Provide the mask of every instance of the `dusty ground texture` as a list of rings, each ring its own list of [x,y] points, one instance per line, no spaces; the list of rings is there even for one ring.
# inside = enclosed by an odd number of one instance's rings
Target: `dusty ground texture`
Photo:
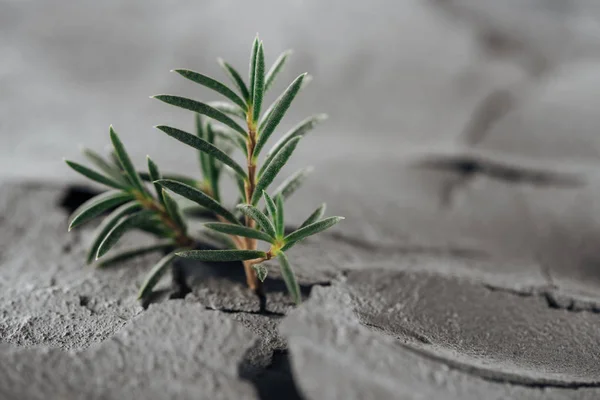
[[[600,170],[600,113],[600,5],[590,0],[458,0],[346,2],[208,2],[184,1],[168,6],[159,0],[86,2],[0,1],[0,233],[0,399],[84,398],[89,399],[150,398],[263,399],[600,399]],[[301,283],[305,302],[296,309],[290,303],[276,265],[270,265],[266,312],[245,288],[239,265],[206,265],[178,262],[171,275],[162,279],[150,304],[136,302],[136,291],[158,254],[102,271],[83,265],[85,252],[94,230],[94,223],[67,234],[67,216],[90,192],[60,161],[62,156],[76,157],[78,142],[98,149],[107,144],[106,129],[113,122],[140,167],[147,152],[167,171],[197,171],[194,152],[149,128],[159,122],[191,127],[190,116],[149,101],[146,96],[167,91],[203,99],[209,94],[166,73],[173,67],[186,67],[222,77],[214,60],[221,55],[239,67],[246,65],[249,42],[257,30],[265,41],[269,61],[288,46],[297,50],[285,81],[308,69],[316,78],[282,123],[284,129],[314,111],[332,114],[327,126],[304,139],[286,172],[311,163],[318,171],[290,201],[287,223],[294,226],[324,200],[329,204],[328,214],[348,217],[336,229],[296,246],[289,255]],[[151,240],[138,233],[125,237],[123,248]]]

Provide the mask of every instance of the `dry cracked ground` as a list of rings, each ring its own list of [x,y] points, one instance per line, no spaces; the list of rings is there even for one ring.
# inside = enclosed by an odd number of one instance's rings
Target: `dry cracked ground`
[[[209,265],[179,262],[160,283],[149,305],[135,300],[137,288],[159,254],[104,270],[83,266],[85,251],[94,231],[94,224],[67,234],[67,214],[94,192],[53,162],[72,146],[79,128],[115,115],[125,127],[138,127],[118,110],[159,74],[151,66],[135,77],[136,60],[146,61],[150,41],[160,48],[181,41],[169,62],[205,62],[180,56],[196,42],[185,26],[211,31],[187,15],[214,15],[233,5],[194,5],[166,10],[158,2],[148,1],[145,10],[119,7],[115,1],[73,6],[62,0],[44,13],[32,9],[37,2],[3,2],[6,37],[23,40],[9,49],[23,54],[0,65],[0,82],[12,96],[0,96],[3,140],[0,192],[0,399],[88,398],[306,399],[600,399],[600,139],[600,118],[595,106],[600,102],[600,11],[594,2],[433,0],[429,2],[373,2],[378,7],[392,7],[397,18],[383,21],[355,4],[339,12],[310,1],[293,5],[295,12],[276,8],[284,22],[297,21],[287,37],[273,27],[265,35],[298,47],[298,63],[311,65],[327,83],[298,107],[304,113],[313,102],[334,108],[331,125],[305,140],[294,165],[314,164],[318,171],[290,202],[288,224],[295,225],[323,200],[329,204],[329,214],[347,216],[337,228],[300,244],[290,254],[306,300],[298,307],[291,306],[275,264],[269,267],[266,309],[245,289],[240,265]],[[86,55],[91,61],[117,47],[126,57],[118,67],[132,82],[110,81],[91,97],[84,67],[71,80],[57,76],[70,69],[65,60],[74,55],[60,44],[79,47],[94,38],[98,51]],[[188,150],[155,135],[132,151],[140,166],[143,154],[165,148],[162,161],[184,170],[193,167],[193,157],[179,159]],[[140,23],[115,28],[135,35],[131,43],[106,38],[96,21],[98,15],[109,18],[127,15]],[[335,40],[358,14],[366,27],[344,56]],[[341,16],[320,39],[305,32],[298,21],[313,15],[322,23]],[[141,27],[160,21],[180,27],[154,41]],[[40,85],[32,103],[13,102],[26,92],[16,88],[27,76]],[[155,110],[134,102],[135,118],[145,127],[157,123]],[[30,27],[62,21],[61,6],[78,17],[48,34]],[[71,106],[82,108],[71,120],[61,113],[63,97],[49,101],[59,87]],[[49,76],[29,74],[37,57],[54,72]],[[142,233],[125,237],[123,248],[150,240]],[[371,80],[372,73],[395,79],[392,86]],[[51,140],[33,136],[32,129],[49,129]],[[341,93],[348,107],[337,106],[330,93]],[[384,58],[389,67],[363,61],[365,57]],[[381,36],[391,45],[385,51],[372,44]],[[46,43],[50,50],[28,54],[25,50]],[[371,129],[357,111],[375,115]],[[72,37],[83,26],[94,27],[81,38]],[[126,143],[136,140],[135,133],[123,134]],[[331,58],[319,62],[318,55],[331,54]],[[32,115],[31,108],[50,107]],[[88,139],[103,143],[95,132]],[[182,115],[163,115],[181,121]],[[120,92],[125,100],[112,100]],[[355,86],[342,85],[353,78]]]

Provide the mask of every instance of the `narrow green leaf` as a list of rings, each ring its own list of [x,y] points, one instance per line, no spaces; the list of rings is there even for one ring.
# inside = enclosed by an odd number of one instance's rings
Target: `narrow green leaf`
[[[265,80],[265,64],[263,44],[264,43],[260,42],[257,53],[257,57],[256,61],[253,94],[253,107],[252,109],[253,113],[252,120],[258,123],[260,115],[262,105],[263,101]]]
[[[162,178],[177,181],[188,185],[194,187],[199,187],[201,182],[186,176],[174,174],[170,174],[162,174]],[[141,179],[147,182],[153,182],[153,180],[147,172],[141,171],[137,171]]]
[[[187,251],[179,251],[176,255],[180,257],[193,259],[208,262],[244,261],[266,257],[266,252],[255,250],[189,250]]]
[[[104,258],[96,264],[96,268],[105,268],[113,266],[143,255],[155,252],[167,250],[174,247],[176,245],[170,241],[164,241],[164,242],[138,248],[125,250],[113,255],[109,257]]]
[[[146,193],[146,190],[139,176],[136,171],[134,166],[130,158],[125,149],[123,144],[111,125],[109,129],[110,131],[110,137],[117,157],[119,161],[121,166],[125,172],[130,181],[134,187],[143,193]]]
[[[204,103],[178,96],[170,95],[157,95],[152,97],[168,104],[193,111],[206,116],[220,122],[238,132],[244,139],[247,135],[246,131],[232,119],[222,112]]]
[[[206,223],[203,225],[207,228],[223,233],[231,235],[244,237],[261,240],[270,243],[274,243],[275,239],[269,235],[265,233],[255,229],[243,226],[223,223]]]
[[[93,262],[96,256],[99,246],[106,236],[119,221],[123,217],[141,209],[142,207],[136,200],[122,205],[116,209],[109,215],[105,218],[96,230],[94,234],[94,238],[89,248],[87,255],[87,265]]]
[[[175,239],[175,233],[169,228],[164,225],[164,224],[156,214],[153,214],[150,218],[146,220],[141,222],[136,228],[147,233],[149,233],[160,238],[164,238]]]
[[[255,74],[256,64],[258,53],[258,49],[260,42],[257,34],[254,40],[250,59],[249,74],[249,86],[250,96],[249,98],[250,104],[254,104],[254,100]]]
[[[289,177],[280,184],[274,192],[274,196],[281,194],[285,200],[286,199],[289,198],[306,180],[308,176],[313,170],[313,168],[309,166],[302,169],[298,171]]]
[[[219,169],[221,164],[216,157],[209,155],[207,164],[208,168],[208,174],[212,197],[218,202],[220,202]],[[225,155],[230,161],[235,163],[229,156],[227,153],[221,150],[214,146],[215,140],[215,134],[212,128],[212,124],[208,123],[207,126],[207,140],[214,148],[219,150],[220,154]]]
[[[313,116],[306,119],[294,127],[278,140],[275,144],[270,150],[267,155],[259,173],[259,177],[268,166],[277,152],[286,144],[293,138],[298,136],[302,136],[308,132],[315,127],[318,123],[323,121],[327,119],[327,114],[318,114],[320,115]]]
[[[120,191],[109,191],[98,195],[90,199],[77,208],[73,213],[69,227],[69,231],[78,226],[98,216],[104,212],[112,208],[120,205],[134,198],[131,194]]]
[[[335,225],[340,221],[344,219],[344,217],[333,217],[329,217],[317,222],[315,222],[297,230],[284,238],[286,244],[282,250],[287,250],[298,242],[304,239],[309,236],[316,234],[330,228]]]
[[[162,189],[159,185],[154,182],[162,178],[159,170],[157,166],[151,158],[147,154],[148,174],[149,178],[153,185],[155,189],[157,197],[160,202],[164,204],[162,196]]]
[[[244,120],[246,119],[246,113],[234,104],[228,102],[218,101],[213,101],[206,104],[224,113],[229,115],[238,117]]]
[[[110,164],[99,154],[88,148],[83,148],[82,151],[83,155],[92,163],[109,176],[120,183],[126,185],[126,182],[119,168]]]
[[[225,71],[228,76],[232,81],[238,88],[243,98],[247,101],[249,101],[249,91],[245,83],[240,75],[233,67],[223,60],[219,58],[218,62]]]
[[[235,224],[239,224],[239,222],[231,212],[226,209],[213,199],[197,189],[179,182],[164,179],[157,182],[161,185],[161,186],[193,201],[202,206],[203,206],[217,214],[222,216],[229,221]]]
[[[74,170],[79,173],[94,181],[116,189],[127,189],[127,186],[123,184],[101,174],[87,167],[77,163],[69,160],[65,160],[65,163]]]
[[[300,304],[301,300],[301,294],[299,285],[297,281],[294,273],[285,254],[282,251],[277,257],[280,264],[282,276],[292,299],[296,304]]]
[[[244,198],[245,196],[245,184],[243,179],[228,166],[225,166],[224,169],[227,174],[235,181],[238,191],[241,197]],[[236,203],[239,204],[240,202]]]
[[[128,215],[116,224],[106,236],[99,246],[98,251],[95,258],[98,259],[108,252],[126,232],[140,226],[154,215],[154,211],[148,210],[143,210],[136,213]]]
[[[274,63],[269,70],[266,76],[265,81],[265,92],[269,91],[268,90],[274,82],[278,74],[282,71],[285,64],[288,58],[292,54],[292,50],[288,50],[280,54]]]
[[[239,204],[237,207],[243,214],[251,218],[258,223],[259,227],[266,233],[272,237],[276,236],[275,228],[272,223],[264,213],[255,207],[248,204]]]
[[[284,216],[283,198],[280,194],[276,198],[277,208],[277,212],[276,227],[277,237],[283,237],[285,229]]]
[[[180,141],[217,159],[230,167],[242,177],[246,179],[247,175],[243,168],[229,156],[221,150],[207,141],[196,136],[181,130],[167,126],[161,125],[155,127],[168,135]]]
[[[268,194],[267,192],[263,190],[263,197],[264,197],[267,210],[270,216],[273,221],[276,221],[277,217],[277,208],[274,201],[272,199]]]
[[[165,256],[157,262],[148,274],[145,280],[139,290],[138,295],[138,299],[142,299],[152,292],[153,289],[167,270],[167,269],[175,257],[175,250]]]
[[[207,229],[202,229],[201,234],[208,238],[208,239],[218,243],[228,249],[237,249],[236,243],[232,239],[229,235]]]
[[[185,230],[188,228],[181,214],[179,207],[177,203],[169,194],[163,187],[161,193],[162,198],[166,209],[168,214],[175,223],[180,227]]]
[[[272,161],[257,182],[255,190],[252,199],[252,204],[256,204],[260,198],[263,190],[266,190],[286,163],[294,151],[301,137],[296,137],[288,142],[274,157]]]
[[[258,279],[262,282],[264,282],[268,274],[268,271],[266,267],[262,264],[256,264],[252,266],[252,267],[256,272]]]
[[[306,74],[302,74],[291,83],[273,109],[265,123],[264,129],[260,132],[253,156],[257,157],[271,135],[277,127],[301,88],[302,82]]]
[[[319,220],[322,218],[325,212],[326,208],[326,204],[324,203],[312,213],[300,226],[300,228],[304,228],[306,226],[310,225]]]
[[[247,156],[247,152],[246,143],[245,139],[240,137],[236,132],[228,128],[225,128],[221,126],[214,126],[213,129],[216,135],[220,138],[232,144],[243,152],[244,156]]]
[[[184,77],[192,81],[209,88],[221,94],[239,106],[242,110],[246,111],[247,107],[245,101],[241,99],[238,95],[222,83],[214,79],[200,73],[193,71],[185,69],[177,69],[173,71],[178,73]]]

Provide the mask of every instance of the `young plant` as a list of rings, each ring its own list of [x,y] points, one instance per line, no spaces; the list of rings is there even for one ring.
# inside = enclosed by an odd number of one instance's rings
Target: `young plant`
[[[97,265],[103,267],[154,251],[165,251],[166,255],[153,267],[139,291],[139,298],[147,297],[176,256],[208,262],[239,261],[243,263],[248,286],[259,295],[263,294],[262,284],[268,271],[261,262],[277,258],[290,296],[297,304],[301,299],[300,290],[286,252],[303,239],[332,227],[343,217],[323,218],[326,205],[319,206],[295,232],[286,235],[284,203],[303,183],[311,168],[306,168],[294,173],[268,195],[271,184],[292,155],[302,137],[327,117],[321,114],[306,119],[282,136],[262,158],[261,154],[297,95],[308,84],[309,78],[306,74],[299,75],[270,107],[263,108],[265,95],[288,59],[290,52],[283,52],[267,72],[263,44],[257,37],[252,46],[248,84],[232,66],[220,59],[220,64],[234,85],[235,90],[208,76],[186,69],[173,70],[179,75],[219,93],[228,100],[206,103],[174,95],[158,95],[154,98],[171,105],[195,112],[196,132],[192,134],[170,126],[160,125],[155,127],[173,138],[197,150],[202,179],[178,175],[162,175],[155,163],[148,157],[148,173],[137,172],[119,137],[111,125],[110,136],[114,150],[109,160],[90,150],[84,150],[84,154],[99,170],[94,170],[72,161],[66,161],[71,168],[87,177],[112,189],[93,198],[79,207],[72,216],[69,230],[110,211],[97,230],[87,256],[88,264],[101,258]],[[159,242],[146,247],[132,249],[102,258],[126,232],[135,229],[145,231],[159,238]],[[234,207],[228,207],[221,197],[221,185],[224,172],[235,180],[240,196]],[[200,234],[193,234],[188,227],[189,219],[198,216],[209,220]],[[225,248],[217,250],[198,250],[199,243],[208,240],[220,242]],[[184,210],[170,193],[174,193],[196,204]],[[235,161],[231,154],[237,150],[245,160],[244,166]],[[258,241],[264,242],[266,246],[259,248]],[[262,198],[265,206],[258,206]]]

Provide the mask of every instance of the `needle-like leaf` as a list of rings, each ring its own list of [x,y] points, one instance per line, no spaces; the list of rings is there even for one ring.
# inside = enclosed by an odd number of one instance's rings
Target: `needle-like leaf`
[[[306,226],[310,225],[319,220],[322,218],[326,210],[326,204],[324,203],[319,207],[301,224],[299,228],[303,228]]]
[[[127,186],[111,178],[105,176],[85,166],[69,160],[65,160],[66,164],[74,170],[79,173],[94,181],[116,189],[127,189]]]
[[[157,197],[162,204],[163,202],[162,193],[162,189],[159,185],[154,182],[162,178],[158,167],[151,158],[147,154],[148,174],[149,178],[153,185],[155,189]]]
[[[139,176],[136,171],[134,166],[123,144],[115,131],[111,125],[109,129],[110,133],[110,137],[117,157],[119,161],[121,166],[125,172],[129,180],[136,189],[143,193],[146,193],[146,190]]]
[[[154,211],[148,210],[143,210],[127,216],[117,223],[111,231],[106,236],[99,247],[95,258],[98,259],[108,252],[126,232],[140,226],[154,215]]]
[[[148,274],[145,280],[139,290],[138,295],[138,299],[142,299],[152,292],[152,290],[157,283],[167,270],[168,267],[174,259],[176,251],[173,251],[165,256],[157,262]]]
[[[108,191],[94,197],[84,203],[74,211],[72,217],[69,227],[69,231],[78,226],[93,219],[106,211],[133,199],[131,194],[120,191]]]
[[[214,126],[213,129],[216,135],[220,138],[232,144],[243,152],[246,157],[247,153],[246,142],[244,138],[240,137],[236,132],[228,128],[221,126]]]
[[[218,62],[232,81],[238,88],[243,98],[247,101],[249,100],[249,91],[245,83],[240,75],[233,67],[223,60],[219,58]]]
[[[277,215],[275,222],[277,237],[280,238],[284,236],[285,225],[284,220],[284,215],[283,198],[280,194],[276,198],[277,211],[276,215]]]
[[[254,40],[250,59],[249,74],[249,87],[250,95],[249,99],[251,105],[254,101],[255,74],[257,57],[258,55],[258,50],[260,42],[257,34]]]
[[[168,214],[175,223],[180,227],[185,230],[187,229],[187,225],[184,221],[177,203],[169,194],[163,187],[161,193],[163,200],[164,204]]]
[[[110,164],[99,154],[92,150],[87,148],[83,148],[82,151],[83,155],[92,163],[109,176],[120,183],[126,185],[126,182],[119,168]]]
[[[256,204],[260,198],[263,190],[266,190],[286,163],[294,151],[301,137],[296,137],[288,142],[274,157],[271,163],[258,180],[252,199],[252,204]]]
[[[252,260],[266,257],[266,253],[258,250],[190,250],[186,251],[179,251],[176,255],[180,257],[193,259],[208,262],[216,262],[239,261]]]
[[[99,247],[106,236],[112,229],[119,222],[121,218],[134,212],[139,211],[142,207],[136,200],[122,205],[116,209],[104,219],[97,229],[94,234],[94,239],[93,239],[87,254],[87,264],[92,263],[95,259]]]
[[[263,190],[263,196],[265,200],[266,208],[270,216],[273,221],[276,221],[277,217],[277,208],[274,201],[272,199],[268,194],[267,192]]]
[[[225,223],[205,223],[204,225],[205,227],[219,232],[224,233],[231,235],[244,237],[256,239],[271,243],[275,243],[275,238],[265,233],[255,229],[238,225],[229,224]]]
[[[288,57],[292,54],[292,50],[287,50],[280,54],[274,63],[269,70],[266,76],[265,81],[265,92],[269,91],[268,90],[274,82],[277,76],[283,69]]]
[[[283,118],[300,89],[304,78],[306,74],[302,74],[291,83],[273,109],[265,123],[264,129],[260,132],[253,156],[257,157],[269,138]]]
[[[252,120],[256,123],[258,123],[262,106],[264,93],[265,81],[265,64],[264,51],[262,42],[260,42],[257,52],[257,57],[256,61],[254,82],[253,97],[253,107],[252,109],[253,113]]]
[[[189,199],[223,217],[227,220],[235,224],[239,224],[239,222],[231,212],[226,209],[213,199],[197,189],[179,182],[164,179],[157,182],[158,183],[165,188],[170,190],[180,195]]]
[[[243,168],[229,156],[221,150],[207,141],[196,136],[181,130],[167,126],[161,125],[155,127],[168,135],[180,141],[217,159],[230,167],[245,179],[247,176]]]
[[[152,97],[169,104],[199,113],[220,122],[238,132],[244,139],[247,135],[246,131],[232,119],[222,112],[204,103],[178,96],[170,95],[157,95]]]
[[[301,300],[301,294],[299,285],[296,279],[293,271],[285,254],[282,252],[278,254],[277,258],[280,264],[282,276],[293,301],[297,304],[300,304]]]
[[[302,136],[308,132],[315,127],[318,123],[323,121],[327,119],[327,114],[320,114],[306,119],[294,127],[278,140],[275,144],[270,150],[267,155],[259,173],[259,177],[268,166],[277,152],[286,144],[293,138],[298,136]]]
[[[285,200],[288,198],[306,181],[307,176],[313,171],[313,168],[309,166],[302,169],[298,171],[289,177],[280,184],[274,192],[274,196],[281,194]]]
[[[255,207],[248,204],[239,204],[237,207],[243,214],[251,218],[258,223],[259,227],[266,233],[272,237],[276,237],[276,231],[274,225],[264,213]]]
[[[183,175],[171,174],[165,173],[167,174],[161,174],[162,179],[167,179],[177,181],[188,185],[194,187],[201,187],[201,182]],[[149,173],[142,171],[137,171],[143,181],[150,182],[155,181],[150,177]]]
[[[122,251],[109,257],[104,258],[96,264],[96,268],[107,268],[124,262],[140,256],[155,252],[171,249],[176,245],[170,241],[163,241],[163,242],[146,246]]]
[[[284,238],[286,245],[281,249],[284,251],[288,249],[300,241],[307,237],[318,233],[330,228],[335,225],[340,221],[345,218],[335,216],[333,217],[329,217],[317,222],[310,224],[299,229]]]
[[[220,101],[213,101],[206,104],[224,113],[229,115],[238,117],[244,120],[247,118],[244,111],[234,104],[228,102]]]
[[[238,95],[222,83],[203,74],[193,71],[185,69],[175,69],[174,72],[176,72],[188,79],[211,89],[221,94],[239,106],[242,110],[246,111],[247,107],[245,101],[241,99]]]

